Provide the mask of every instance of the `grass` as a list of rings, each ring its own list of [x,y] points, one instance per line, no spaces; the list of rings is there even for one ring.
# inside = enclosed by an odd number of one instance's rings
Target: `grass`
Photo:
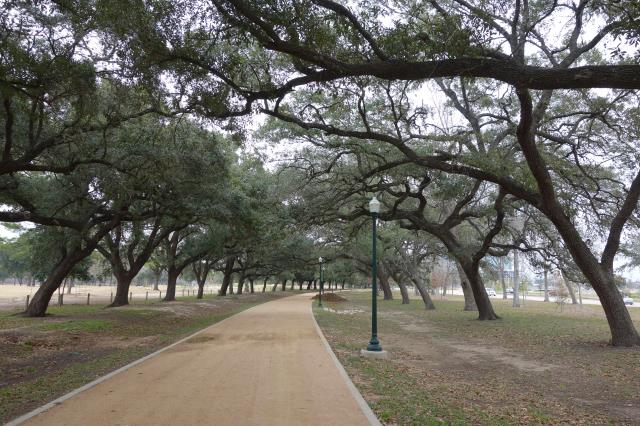
[[[365,292],[342,293],[350,300],[342,304],[326,304],[335,311],[314,309],[316,317],[332,347],[354,381],[382,422],[390,424],[541,424],[580,423],[585,424],[634,423],[640,414],[640,353],[638,349],[609,347],[609,330],[601,308],[593,305],[559,307],[553,303],[530,302],[518,309],[512,308],[507,300],[493,299],[494,307],[502,319],[497,321],[476,321],[476,313],[461,311],[462,300],[434,300],[437,310],[427,312],[417,299],[404,306],[397,300],[379,302],[379,334],[382,346],[392,354],[388,361],[362,359],[357,354],[370,338],[370,296]],[[632,318],[640,328],[640,310],[631,309]]]
[[[84,384],[194,332],[253,306],[283,296],[279,293],[271,293],[222,297],[210,296],[197,303],[195,297],[180,297],[177,302],[167,303],[156,301],[119,308],[107,309],[99,305],[68,305],[50,308],[48,316],[41,318],[27,318],[16,316],[14,312],[0,312],[0,424]]]

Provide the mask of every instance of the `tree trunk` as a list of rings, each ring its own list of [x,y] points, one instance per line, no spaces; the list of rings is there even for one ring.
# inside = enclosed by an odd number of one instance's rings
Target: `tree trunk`
[[[544,300],[545,302],[549,302],[549,296],[548,277],[548,271],[546,267],[545,267],[543,275],[544,277]]]
[[[379,283],[384,295],[383,300],[393,300],[393,296],[388,280],[388,276],[386,272],[386,268],[384,267],[383,263],[379,262],[377,273]]]
[[[345,288],[346,279],[343,279],[341,283],[341,290],[344,290]]]
[[[231,281],[233,269],[235,262],[235,257],[227,257],[223,271],[223,281],[219,293],[220,296],[226,296]]]
[[[74,266],[79,262],[91,254],[96,245],[91,245],[83,249],[79,248],[74,249],[71,253],[67,254],[61,261],[60,260],[34,295],[24,313],[24,316],[31,317],[41,317],[45,315],[49,303],[52,296],[62,283]]]
[[[166,302],[175,301],[175,293],[176,289],[177,279],[180,274],[181,270],[179,270],[173,266],[170,266],[167,271],[168,278],[167,283],[167,287],[164,299],[162,300]]]
[[[162,271],[159,272],[155,274],[155,279],[153,289],[155,291],[159,291],[159,282],[161,278],[162,272]]]
[[[202,279],[204,280],[199,280],[197,281],[198,287],[197,299],[203,299],[204,293],[204,288],[206,280],[207,279]]]
[[[317,280],[313,280],[313,290],[317,290]]]
[[[466,275],[472,290],[477,308],[478,308],[478,320],[493,320],[501,318],[494,312],[490,299],[487,294],[479,272],[478,264],[474,269],[473,262],[469,261],[460,261]]]
[[[478,311],[475,301],[471,287],[468,279],[464,271],[459,262],[455,261],[456,266],[460,280],[461,286],[463,292],[464,298],[464,311]]]
[[[116,277],[116,294],[112,303],[107,307],[113,307],[124,306],[129,304],[129,291],[132,280],[133,277],[126,273],[122,272],[113,272]]]
[[[424,283],[424,281],[418,277],[411,275],[410,279],[416,287],[422,299],[425,306],[425,309],[430,310],[434,310],[435,306]]]
[[[401,281],[397,281],[397,283],[400,289],[402,300],[402,304],[409,304],[410,302],[409,295],[405,284]]]
[[[263,280],[263,284],[262,293],[266,292],[266,289],[268,278],[266,278]]]
[[[567,289],[572,301],[573,306],[574,305],[578,304],[577,297],[576,299],[575,291],[571,283],[567,278],[563,271],[562,274],[563,282]]]
[[[237,294],[243,294],[244,285],[245,281],[245,276],[244,272],[242,272],[239,277],[239,280],[237,290]]]
[[[503,294],[503,299],[505,300],[508,298],[505,280],[504,275],[504,258],[500,256],[499,261],[499,267],[500,277]]]
[[[306,290],[310,290],[312,285],[312,280],[308,280],[307,283],[307,285]]]
[[[272,286],[271,291],[274,292],[276,291],[279,283],[279,281],[276,281]]]
[[[520,307],[520,300],[519,293],[520,281],[519,260],[518,251],[514,249],[513,258],[513,300],[512,307]]]

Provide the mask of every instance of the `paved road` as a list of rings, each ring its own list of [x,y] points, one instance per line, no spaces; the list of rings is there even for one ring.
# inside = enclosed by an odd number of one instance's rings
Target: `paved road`
[[[30,425],[365,425],[370,424],[317,332],[311,310],[310,295],[304,294],[266,303],[241,313],[207,329],[202,333],[83,392],[26,422]]]

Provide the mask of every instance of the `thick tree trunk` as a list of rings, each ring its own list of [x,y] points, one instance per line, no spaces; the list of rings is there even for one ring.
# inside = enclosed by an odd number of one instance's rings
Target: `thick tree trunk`
[[[314,280],[313,283],[313,290],[317,290],[317,280]]]
[[[262,293],[266,292],[266,289],[268,278],[265,278],[263,281]]]
[[[75,265],[89,255],[93,249],[89,250],[85,249],[76,249],[63,258],[54,268],[34,295],[24,313],[28,317],[40,317],[45,315],[47,308],[52,296],[59,287]]]
[[[304,281],[303,279],[299,279],[298,281],[299,291],[302,291],[302,289]]]
[[[341,283],[341,290],[344,290],[345,289],[345,285],[346,281],[344,278]]]
[[[179,270],[172,266],[168,268],[167,274],[168,276],[167,283],[167,287],[164,299],[162,300],[166,302],[175,301],[175,293],[176,289],[177,279],[180,274],[181,270]]]
[[[619,247],[620,237],[626,222],[638,203],[638,186],[635,178],[632,184],[627,198],[615,217],[609,231],[607,243],[600,259],[596,258],[557,199],[548,168],[541,154],[537,150],[534,127],[537,123],[534,116],[533,105],[529,92],[518,88],[517,93],[520,103],[520,121],[516,133],[521,150],[537,182],[540,193],[540,201],[536,207],[555,225],[574,261],[596,292],[604,309],[612,336],[611,344],[615,346],[640,346],[640,338],[620,293],[615,284],[613,268],[613,262]]]
[[[457,261],[455,262],[459,277],[464,297],[464,311],[478,311],[475,301],[471,287],[468,279],[463,269]]]
[[[276,281],[272,286],[271,291],[274,292],[276,291],[279,283],[279,281]]]
[[[386,272],[386,269],[382,263],[379,263],[377,274],[380,285],[381,291],[382,289],[384,295],[383,300],[393,300],[393,296],[388,280],[388,276]]]
[[[478,309],[478,320],[493,320],[501,318],[494,312],[490,299],[487,294],[479,272],[479,268],[477,266],[474,268],[470,260],[466,262],[460,261],[461,265],[469,281],[474,297],[476,305]]]
[[[233,271],[233,267],[235,263],[235,257],[227,257],[223,271],[223,281],[219,293],[220,296],[226,296],[228,291],[232,276]]]
[[[310,290],[312,285],[312,280],[308,280],[307,283],[307,285],[306,290]]]
[[[113,307],[124,306],[129,304],[129,291],[132,280],[133,277],[129,274],[122,272],[113,272],[116,277],[116,294],[112,303],[107,307]]]
[[[204,293],[204,288],[206,280],[206,279],[204,280],[198,280],[198,288],[197,299],[203,299]]]
[[[288,281],[288,279],[283,279],[281,289],[282,291],[286,291],[286,285]]]

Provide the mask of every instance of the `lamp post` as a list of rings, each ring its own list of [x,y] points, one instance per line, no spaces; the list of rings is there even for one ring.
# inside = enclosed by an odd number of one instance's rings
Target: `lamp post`
[[[318,290],[319,292],[319,302],[318,306],[322,308],[322,300],[323,280],[323,258],[319,256],[319,260],[320,276],[319,281],[320,281]]]
[[[380,203],[375,196],[369,201],[369,208],[372,218],[372,334],[371,339],[367,347],[367,351],[380,352],[382,348],[378,340],[377,333],[377,268],[376,237],[377,219],[380,208]]]

